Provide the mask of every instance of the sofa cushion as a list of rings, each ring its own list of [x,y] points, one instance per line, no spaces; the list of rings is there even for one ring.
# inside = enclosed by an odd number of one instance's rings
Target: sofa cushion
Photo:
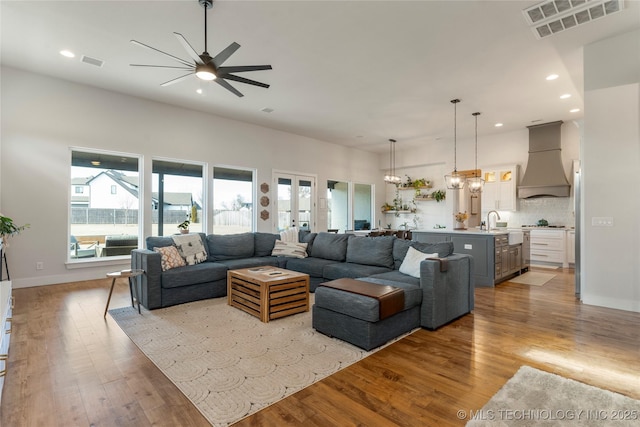
[[[420,305],[422,301],[423,295],[419,280],[415,281],[410,277],[396,271],[387,273],[383,273],[375,276],[356,279],[358,280],[365,281],[382,285],[387,285],[402,288],[405,294],[405,309]]]
[[[313,233],[307,230],[300,230],[299,235],[299,241],[302,243],[307,243],[307,253],[310,257],[311,256],[312,246],[313,248],[313,243],[317,234],[318,233]]]
[[[254,235],[254,253],[253,255],[257,257],[270,256],[275,244],[275,240],[279,239],[279,235],[273,234],[272,233],[256,232]]]
[[[390,268],[384,267],[351,263],[346,262],[344,263],[336,263],[327,265],[324,267],[322,275],[327,280],[333,280],[341,278],[357,278],[370,276],[370,275],[382,273],[390,271]]]
[[[285,242],[277,240],[271,254],[273,256],[280,256],[298,258],[306,258],[308,255],[306,251],[307,245],[306,243],[290,242]]]
[[[174,268],[185,266],[186,264],[184,260],[180,254],[175,246],[168,246],[164,247],[157,247],[152,250],[161,254],[161,265],[162,271],[165,271]]]
[[[413,247],[410,247],[399,269],[401,273],[417,278],[420,278],[420,265],[422,261],[428,258],[438,257],[438,253],[426,254],[418,250]]]
[[[306,273],[312,277],[323,278],[323,270],[325,266],[332,264],[336,264],[336,261],[321,258],[309,257],[303,259],[291,258],[287,258],[286,269],[302,273]]]
[[[314,240],[311,252],[311,256],[315,258],[320,258],[328,260],[341,261],[339,262],[345,261],[346,257],[348,239],[351,235],[343,234],[338,234],[321,232],[317,234]]]
[[[394,268],[393,248],[395,237],[391,236],[367,237],[353,235],[349,237],[346,256],[346,262],[350,263],[390,268]]]
[[[453,253],[453,242],[427,243],[419,242],[401,239],[395,239],[393,247],[394,268],[399,269],[405,257],[409,247],[413,247],[422,252],[429,253],[438,253],[438,256],[442,258],[446,257]]]
[[[227,266],[229,270],[232,270],[265,266],[273,266],[278,267],[280,266],[277,257],[267,256],[265,257],[255,257],[239,259],[227,260],[222,260],[215,262]]]
[[[245,233],[226,235],[219,235],[211,234],[206,237],[208,249],[209,249],[209,260],[211,261],[246,258],[253,257],[254,253],[254,233],[247,232],[249,233]]]
[[[228,267],[222,264],[211,262],[205,262],[196,265],[180,267],[165,271],[161,276],[161,284],[162,288],[174,288],[193,285],[221,280],[226,280]]]
[[[169,236],[151,236],[146,238],[146,243],[147,249],[152,250],[159,247],[166,247],[174,245],[173,239]]]

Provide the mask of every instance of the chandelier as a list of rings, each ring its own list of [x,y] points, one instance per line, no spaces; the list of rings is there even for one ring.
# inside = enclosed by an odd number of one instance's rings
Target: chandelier
[[[447,189],[451,189],[456,190],[463,189],[466,181],[464,176],[457,171],[457,108],[457,104],[461,101],[458,99],[454,99],[449,102],[454,103],[454,171],[450,174],[444,176]]]
[[[482,113],[478,112],[472,113],[475,118],[475,161],[474,176],[468,179],[469,188],[469,192],[473,194],[477,194],[482,192],[484,181],[478,174],[477,161],[477,152],[478,142],[477,144],[478,137],[477,124],[478,116]]]
[[[384,180],[386,183],[398,185],[401,181],[400,177],[396,175],[395,164],[395,147],[396,139],[389,139],[390,144],[389,151],[390,149],[389,164],[389,174],[385,175]]]

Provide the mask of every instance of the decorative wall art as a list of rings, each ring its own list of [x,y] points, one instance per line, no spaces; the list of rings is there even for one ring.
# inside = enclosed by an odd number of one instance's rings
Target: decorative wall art
[[[262,196],[260,199],[260,205],[264,207],[266,207],[268,206],[270,201],[268,197],[266,196]]]
[[[265,209],[261,211],[260,214],[261,219],[265,221],[269,219],[269,211]]]
[[[266,183],[262,183],[260,187],[261,192],[266,194],[267,193],[269,192],[269,184],[265,182]]]

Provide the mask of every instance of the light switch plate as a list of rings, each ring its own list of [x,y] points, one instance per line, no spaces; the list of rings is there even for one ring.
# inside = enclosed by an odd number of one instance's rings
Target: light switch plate
[[[471,250],[472,250],[472,244],[464,244],[464,249]]]
[[[613,217],[592,217],[592,226],[597,227],[612,227],[614,224]]]

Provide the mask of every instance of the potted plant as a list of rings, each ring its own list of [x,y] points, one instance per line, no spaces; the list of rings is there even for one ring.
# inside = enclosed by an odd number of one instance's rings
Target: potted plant
[[[185,220],[176,227],[180,230],[180,233],[184,234],[188,234],[189,232],[189,226],[190,222],[189,220]]]
[[[446,192],[442,190],[436,190],[438,191],[434,191],[431,195],[432,198],[436,200],[436,202],[439,202],[445,199],[446,197]]]
[[[16,235],[28,228],[30,224],[27,224],[20,226],[15,225],[12,219],[1,214],[0,215],[0,248],[6,245],[6,239],[11,236]]]

